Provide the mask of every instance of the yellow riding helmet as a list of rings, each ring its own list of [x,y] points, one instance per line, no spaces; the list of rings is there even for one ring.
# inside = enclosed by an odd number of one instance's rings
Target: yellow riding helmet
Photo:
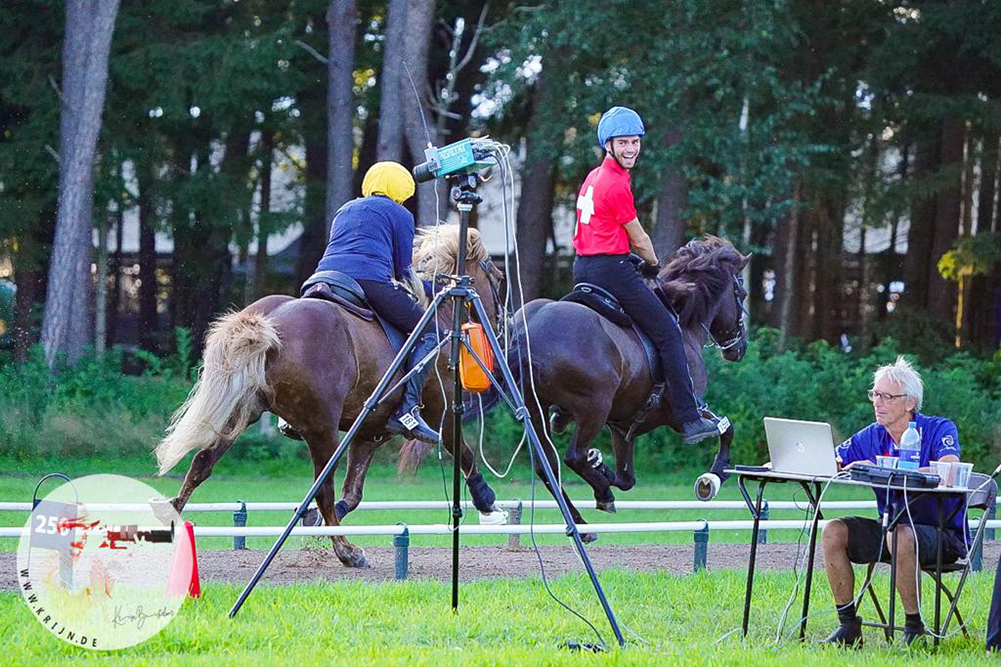
[[[399,163],[391,161],[376,162],[366,173],[362,185],[362,196],[384,195],[396,202],[401,204],[411,197],[415,191],[415,182],[409,171]]]

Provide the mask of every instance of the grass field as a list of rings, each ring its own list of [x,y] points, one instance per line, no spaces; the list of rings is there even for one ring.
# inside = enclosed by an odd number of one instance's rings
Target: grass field
[[[346,664],[761,664],[774,662],[884,664],[918,659],[935,664],[982,664],[984,628],[991,586],[990,573],[977,573],[969,583],[963,606],[970,616],[972,638],[950,637],[937,652],[928,646],[911,649],[886,645],[875,630],[866,631],[870,642],[863,651],[848,654],[814,645],[836,625],[826,586],[815,585],[807,644],[794,641],[797,601],[778,643],[776,638],[780,614],[796,582],[793,573],[760,572],[756,580],[752,631],[744,643],[738,633],[746,573],[736,570],[682,576],[612,570],[601,577],[620,621],[642,640],[627,631],[628,648],[603,654],[575,653],[558,648],[563,641],[595,642],[589,628],[548,598],[539,579],[478,581],[463,585],[460,615],[450,613],[448,584],[432,581],[315,583],[291,586],[260,586],[236,620],[226,620],[226,613],[240,591],[239,586],[208,583],[202,600],[189,600],[163,634],[137,647],[109,655],[85,653],[53,638],[36,622],[16,592],[0,592],[0,633],[7,641],[3,664],[57,664],[69,661],[138,664]],[[312,474],[306,461],[242,462],[235,456],[220,463],[214,476],[197,491],[192,502],[247,500],[301,500]],[[75,477],[98,472],[117,472],[142,479],[167,496],[176,492],[180,478],[149,478],[150,463],[138,460],[115,461],[94,459],[69,461],[0,461],[0,499],[27,501],[40,475],[57,469]],[[399,479],[385,462],[370,473],[366,500],[443,499],[442,472],[433,457],[415,477]],[[551,582],[558,596],[588,617],[611,644],[612,636],[586,578],[578,573]],[[692,472],[647,477],[631,492],[617,494],[620,499],[691,499]],[[444,511],[395,513],[372,511],[349,516],[347,524],[447,522]],[[623,511],[613,516],[586,510],[587,519],[645,521],[701,518],[702,512]],[[604,535],[600,545],[692,542],[688,533]],[[529,471],[517,468],[509,480],[488,479],[501,498],[531,497]],[[284,524],[285,513],[251,514],[250,525]],[[232,516],[225,513],[194,515],[203,525],[232,525]],[[747,542],[749,533],[713,534],[712,542]],[[567,477],[573,498],[590,498],[590,488]],[[770,499],[791,499],[793,487],[777,485],[769,488]],[[851,489],[833,488],[829,498],[870,498]],[[199,549],[230,548],[230,540],[199,540]],[[414,537],[414,545],[445,545],[447,537]],[[468,536],[465,545],[500,543],[506,538]],[[2,525],[19,525],[26,515],[0,512]],[[714,512],[713,518],[747,518],[746,511]],[[356,539],[359,544],[389,546],[389,538]],[[558,521],[556,512],[538,512],[537,522]],[[726,485],[722,498],[739,499],[735,484]],[[792,531],[770,535],[771,540],[795,540]],[[252,548],[268,548],[271,539],[249,540]],[[883,573],[874,582],[884,596],[888,585]],[[566,544],[563,536],[540,538],[541,543]],[[926,585],[926,616],[930,619],[932,594]],[[773,518],[794,518],[796,513],[774,513]],[[537,497],[548,498],[541,486],[536,487]],[[13,539],[2,546],[13,550]]]
[[[847,653],[815,644],[834,628],[836,617],[827,610],[810,618],[806,644],[797,641],[793,610],[779,641],[775,642],[779,617],[795,581],[791,573],[761,573],[757,580],[751,631],[745,643],[734,629],[739,626],[744,580],[741,571],[721,571],[682,576],[606,570],[601,577],[628,641],[627,647],[600,654],[570,652],[559,647],[564,641],[595,642],[595,637],[583,623],[555,604],[546,594],[538,579],[477,581],[463,585],[459,616],[451,613],[448,583],[426,581],[373,583],[356,582],[320,583],[282,587],[260,586],[234,621],[225,617],[240,588],[230,585],[208,585],[201,600],[187,600],[176,618],[161,634],[138,646],[109,654],[88,653],[54,638],[34,620],[17,593],[0,593],[0,633],[5,638],[4,665],[35,665],[108,663],[136,665],[184,664],[203,665],[311,664],[392,665],[555,665],[774,664],[846,664],[879,665],[914,661],[945,665],[984,664],[984,621],[989,602],[990,578],[981,573],[972,580],[963,605],[972,615],[971,639],[950,636],[936,652],[929,643],[909,649],[885,643],[878,631],[868,628],[864,650]],[[572,575],[552,581],[554,593],[590,619],[609,643],[614,640],[584,575]],[[830,609],[827,590],[820,586],[812,600],[819,611]],[[886,577],[875,580],[880,591],[887,589]]]

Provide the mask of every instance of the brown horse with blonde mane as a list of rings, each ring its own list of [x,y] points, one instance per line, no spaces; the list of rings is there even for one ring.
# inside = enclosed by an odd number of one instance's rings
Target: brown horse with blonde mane
[[[176,412],[165,437],[155,450],[161,476],[192,451],[196,452],[173,506],[180,512],[196,488],[210,476],[213,467],[241,433],[267,410],[280,416],[299,432],[308,446],[316,478],[338,445],[338,432],[349,428],[395,357],[395,351],[378,323],[358,317],[331,301],[272,294],[217,320],[208,333],[200,377],[186,401]],[[315,500],[327,525],[338,525],[341,518],[360,503],[366,472],[376,449],[390,436],[384,426],[403,393],[399,388],[371,414],[350,446],[341,499],[335,504],[332,477],[321,487]],[[436,275],[457,273],[458,225],[445,225],[419,230],[414,246],[414,269],[423,278],[433,280]],[[477,230],[470,229],[464,273],[470,276],[490,319],[496,320],[499,306],[494,295],[502,274],[491,262]],[[450,454],[454,451],[447,409],[453,384],[431,379],[424,388],[422,416],[432,425],[443,424],[441,441]],[[460,462],[475,506],[482,512],[494,510],[494,494],[478,472],[473,453],[463,443]],[[331,537],[336,556],[347,566],[365,567],[364,552],[342,536]],[[451,303],[440,306],[437,320],[441,333],[451,329]],[[438,356],[439,371],[446,372],[448,349]],[[422,289],[419,295],[426,305]]]
[[[665,425],[679,432],[680,426],[669,404],[668,393],[639,420],[655,381],[640,340],[631,329],[620,327],[580,303],[539,299],[526,304],[514,317],[516,349],[521,353],[508,359],[524,384],[525,401],[537,432],[546,434],[550,419],[556,432],[573,423],[573,432],[563,461],[593,488],[597,509],[615,512],[612,485],[624,491],[634,486],[633,447],[634,437]],[[746,351],[747,340],[743,320],[743,302],[746,295],[740,275],[750,256],[743,256],[728,241],[711,235],[682,246],[651,284],[678,316],[696,397],[701,400],[708,382],[702,353],[704,345],[715,346],[727,361],[741,361]],[[610,469],[589,446],[605,425],[610,427],[616,467]],[[713,470],[723,479],[733,433],[731,426],[722,436]],[[559,466],[555,447],[545,447],[554,471]],[[563,491],[576,524],[585,522]],[[585,534],[585,541],[596,539],[595,534]],[[537,460],[536,471],[546,483]]]

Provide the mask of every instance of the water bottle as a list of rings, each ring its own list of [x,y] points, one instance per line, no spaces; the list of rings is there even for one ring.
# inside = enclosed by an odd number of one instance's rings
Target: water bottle
[[[904,469],[911,469],[916,470],[920,467],[921,445],[921,438],[916,428],[916,423],[911,421],[901,440],[898,467]]]

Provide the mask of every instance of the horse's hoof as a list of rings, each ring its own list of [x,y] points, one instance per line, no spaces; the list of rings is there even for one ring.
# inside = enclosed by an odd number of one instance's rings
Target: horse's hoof
[[[563,433],[569,424],[570,420],[570,416],[562,412],[558,407],[554,406],[550,411],[550,430],[554,433]]]
[[[580,535],[582,543],[591,543],[597,541],[599,536],[597,534],[589,533],[581,533]]]
[[[696,481],[694,487],[695,494],[697,499],[704,502],[710,501],[718,494],[721,485],[721,481],[719,476],[711,472],[702,474]]]
[[[177,499],[155,498],[150,498],[148,502],[154,517],[164,525],[169,525],[179,518],[176,506]]]
[[[606,502],[596,501],[596,510],[602,511],[613,514],[616,514],[615,500]]]
[[[304,439],[300,432],[288,422],[279,416],[278,420],[277,429],[280,434],[287,438],[298,441],[303,441]]]
[[[588,449],[587,458],[587,463],[591,468],[598,469],[603,464],[603,457],[601,451],[595,448]]]
[[[352,552],[341,558],[342,563],[347,567],[354,568],[365,569],[370,567],[363,550],[359,548],[356,552]]]
[[[479,523],[482,525],[505,525],[508,523],[509,515],[507,511],[502,510],[495,505],[494,504],[489,512],[478,512],[479,518]]]
[[[317,508],[311,508],[301,517],[301,525],[305,527],[315,527],[324,525],[324,520]]]

